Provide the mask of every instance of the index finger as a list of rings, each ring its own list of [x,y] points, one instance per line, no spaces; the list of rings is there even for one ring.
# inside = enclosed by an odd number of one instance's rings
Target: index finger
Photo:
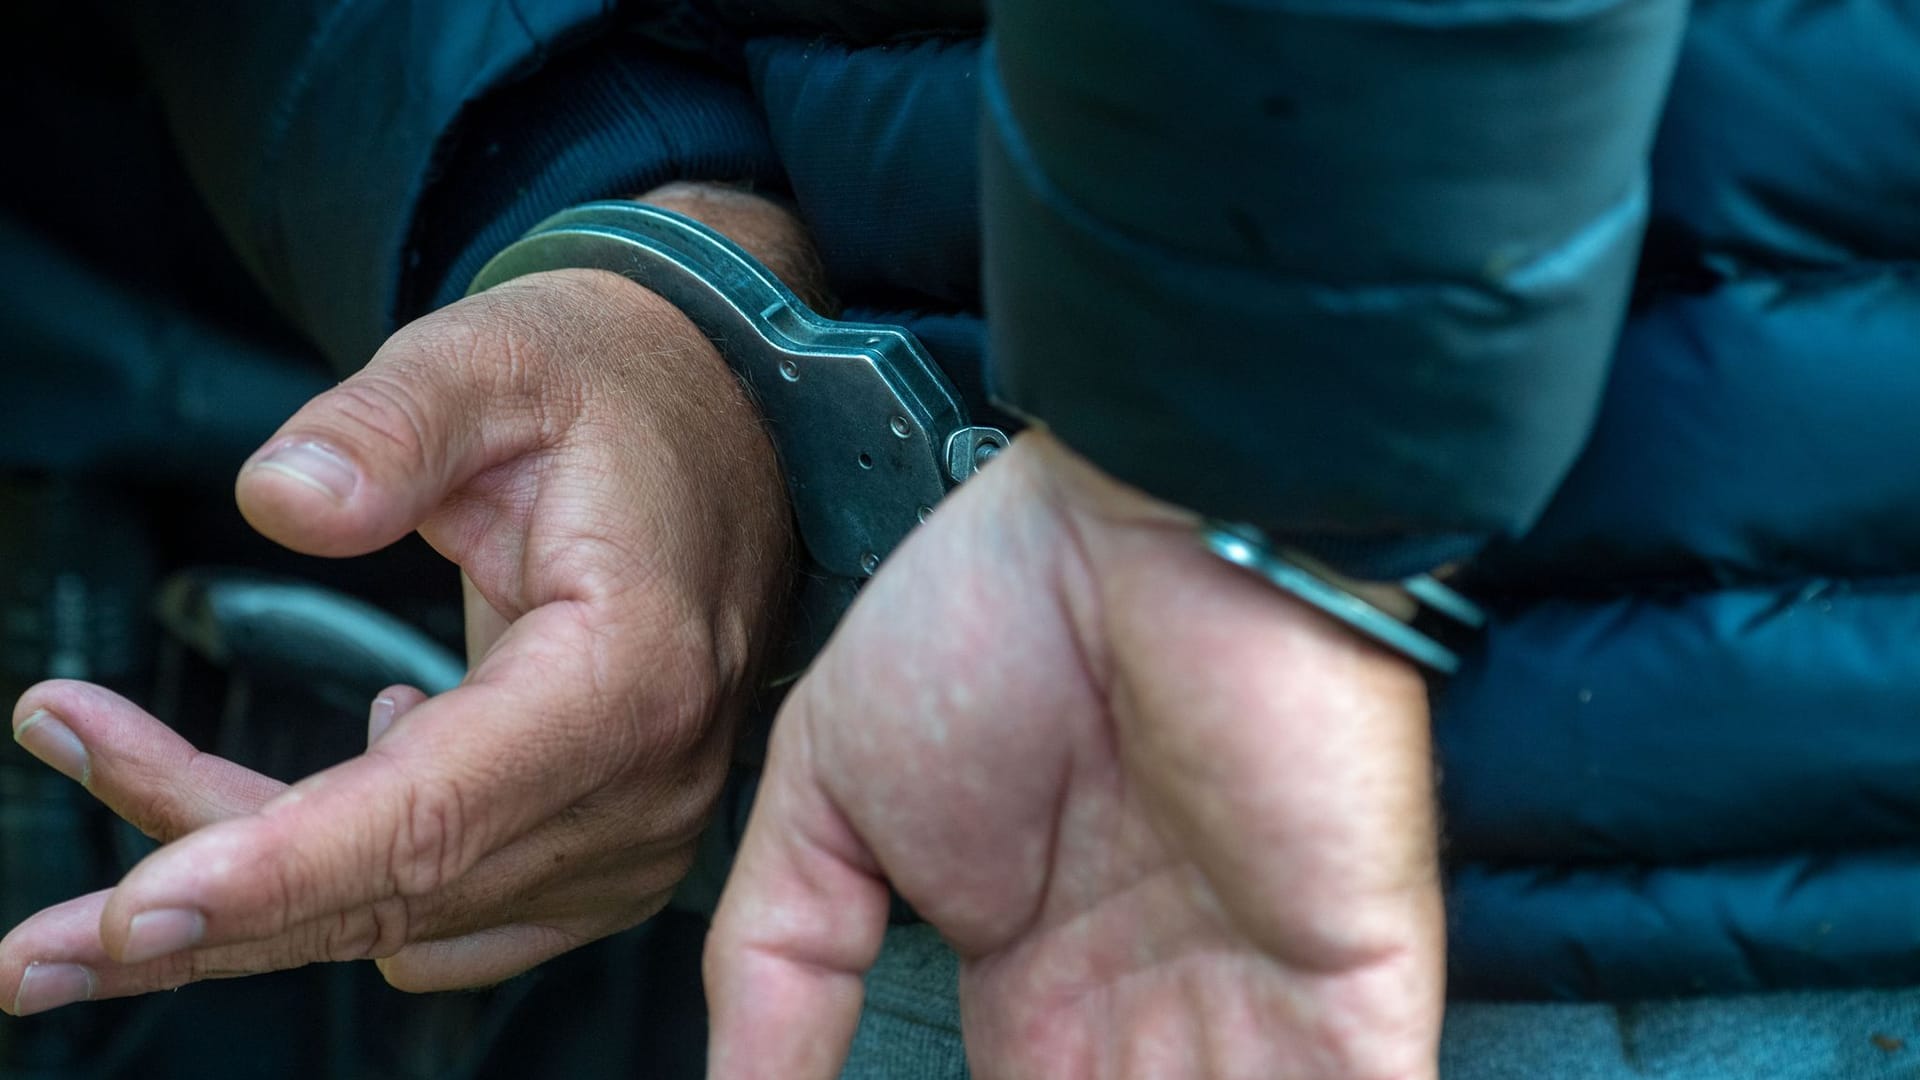
[[[44,761],[64,769],[113,812],[148,836],[166,842],[215,822],[252,812],[285,790],[287,785],[235,763],[198,750],[171,728],[129,700],[103,687],[70,680],[53,680],[31,687],[16,704],[15,738]],[[61,735],[53,747],[45,745],[45,729],[56,726]]]

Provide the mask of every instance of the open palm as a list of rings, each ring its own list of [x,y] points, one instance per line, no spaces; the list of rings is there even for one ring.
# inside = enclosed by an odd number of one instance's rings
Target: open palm
[[[1442,951],[1424,688],[1413,671],[1202,551],[1189,518],[1106,479],[1043,436],[1027,436],[941,510],[873,582],[779,718],[763,789],[707,950],[716,1077],[833,1077],[856,1025],[862,982],[884,935],[889,881],[954,947],[962,959],[962,1014],[971,1068],[978,1077],[1184,1077],[1414,1078],[1433,1075],[1440,1016]]]

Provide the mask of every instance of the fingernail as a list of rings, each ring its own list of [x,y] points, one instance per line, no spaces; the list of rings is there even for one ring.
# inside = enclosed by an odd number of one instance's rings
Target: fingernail
[[[90,757],[83,743],[69,728],[51,713],[43,709],[33,712],[13,732],[15,741],[41,761],[84,786],[90,782]]]
[[[382,696],[375,699],[370,707],[368,730],[368,744],[372,745],[390,728],[393,721],[396,707],[392,698]]]
[[[92,999],[98,989],[94,973],[84,966],[66,963],[33,963],[28,966],[18,987],[13,1011],[16,1016],[25,1016]]]
[[[252,468],[268,469],[287,475],[342,501],[349,497],[357,486],[358,474],[352,462],[325,443],[308,440],[282,444],[254,462]]]
[[[121,963],[132,964],[170,955],[198,944],[205,935],[205,918],[199,912],[186,909],[158,909],[137,914],[131,921]]]

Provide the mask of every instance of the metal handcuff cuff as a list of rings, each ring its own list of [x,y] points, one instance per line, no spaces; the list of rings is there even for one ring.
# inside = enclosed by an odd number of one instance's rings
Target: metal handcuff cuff
[[[806,574],[801,590],[829,598],[818,607],[840,607],[946,493],[971,476],[1010,440],[997,428],[971,425],[957,393],[915,337],[902,327],[834,321],[818,315],[762,264],[719,232],[680,214],[633,201],[586,203],[550,217],[493,257],[473,279],[469,295],[527,274],[567,268],[594,268],[618,273],[664,298],[706,335],[755,400],[783,467],[800,538],[816,572]],[[837,610],[812,619],[830,624]]]
[[[474,278],[469,295],[527,274],[567,268],[600,269],[620,274],[671,302],[708,336],[759,407],[784,470],[802,544],[820,574],[807,575],[813,591],[830,598],[818,607],[839,608],[940,499],[1009,443],[998,428],[971,425],[956,392],[914,336],[902,327],[833,321],[815,313],[768,269],[723,235],[683,215],[634,201],[587,203],[549,217],[491,259]],[[1201,531],[1206,548],[1368,637],[1428,667],[1450,674],[1459,666],[1456,653],[1419,629],[1289,556],[1251,527],[1209,522]],[[1485,617],[1471,601],[1424,574],[1398,584],[1430,614],[1474,629]],[[828,611],[813,636],[822,639],[838,611]],[[823,587],[821,573],[839,583]]]
[[[1420,665],[1444,675],[1454,674],[1460,666],[1459,654],[1436,635],[1481,630],[1488,619],[1481,606],[1429,574],[1419,574],[1388,584],[1399,589],[1411,611],[1404,616],[1377,605],[1359,592],[1333,579],[1333,575],[1313,560],[1295,554],[1272,542],[1261,530],[1247,525],[1209,521],[1202,526],[1202,542],[1215,556],[1251,572],[1358,633]]]

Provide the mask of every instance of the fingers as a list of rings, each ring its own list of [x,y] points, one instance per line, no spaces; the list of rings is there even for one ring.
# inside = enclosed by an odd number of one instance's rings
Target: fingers
[[[292,969],[314,963],[374,959],[392,986],[411,992],[468,989],[495,984],[615,930],[588,917],[570,916],[461,933],[448,939],[407,945],[400,935],[438,932],[434,914],[408,916],[394,901],[299,925],[269,940],[186,951],[127,965],[110,956],[97,932],[109,891],[103,890],[51,907],[29,918],[0,941],[0,1010],[21,1017],[84,1001],[103,1000],[178,988],[193,982]]]
[[[285,790],[287,785],[222,758],[202,753],[160,721],[115,693],[90,684],[59,680],[33,686],[15,706],[15,740],[41,760],[86,786],[95,797],[147,836],[166,842],[227,818],[251,813]]]
[[[371,746],[387,733],[395,721],[428,699],[428,695],[416,688],[402,684],[397,684],[381,690],[369,707],[367,744]]]
[[[596,643],[589,625],[564,605],[549,605],[520,618],[480,678],[414,707],[362,756],[303,781],[252,815],[207,827],[153,854],[128,875],[106,906],[101,931],[111,953],[129,963],[181,949],[268,938],[294,925],[396,896],[423,898],[470,870],[481,858],[550,818],[626,769],[643,746],[639,727],[603,724],[590,691]],[[675,718],[647,717],[670,728]],[[654,793],[669,802],[675,791]]]
[[[99,935],[100,918],[111,891],[103,890],[51,907],[31,917],[0,941],[0,1007],[15,1015],[29,1015],[85,1000],[102,1000],[176,988],[192,982],[295,968],[317,962],[357,960],[390,954],[403,946],[408,920],[395,901],[304,924],[266,941],[178,952],[134,963],[121,963],[108,952]]]
[[[302,923],[266,940],[183,951],[133,963],[122,963],[108,952],[98,929],[111,891],[101,891],[48,909],[27,920],[0,941],[0,1010],[25,1015],[80,1001],[137,995],[208,979],[295,968],[309,963],[375,959],[392,985],[413,992],[476,988],[503,981],[569,949],[633,926],[663,908],[687,861],[684,851],[649,859],[639,868],[594,869],[568,879],[559,866],[582,859],[581,839],[554,825],[489,858],[453,887],[419,901],[397,899]]]
[[[29,1015],[81,1001],[102,997],[98,973],[104,955],[97,952],[99,911],[106,901],[105,889],[46,909],[27,920],[0,941],[0,1008],[14,1016]],[[32,977],[27,974],[30,968],[39,969]]]
[[[422,900],[388,899],[377,904],[304,922],[264,940],[177,952],[126,964],[108,952],[99,932],[110,889],[49,908],[27,920],[0,941],[0,1010],[23,1015],[81,1001],[149,993],[207,979],[289,969],[312,963],[375,959],[396,988],[416,992],[473,988],[500,982],[574,947],[635,925],[664,906],[685,866],[689,852],[644,853],[639,869],[621,864],[589,866],[590,845],[601,836],[558,821],[489,858],[452,886]]]
[[[413,945],[375,963],[389,985],[409,993],[425,993],[490,986],[506,980],[603,935],[600,931],[585,933],[559,925],[520,924],[487,929],[461,937]]]
[[[813,777],[802,711],[789,706],[779,721],[765,777],[740,851],[709,934],[704,959],[705,981],[712,1020],[708,1076],[720,1080],[830,1080],[838,1075],[859,1020],[864,976],[878,955],[886,927],[887,888],[863,842]]]
[[[360,372],[305,405],[244,465],[235,487],[241,513],[260,533],[298,552],[346,557],[379,549],[410,533],[447,495],[484,470],[556,436],[547,426],[549,357],[577,314],[592,310],[597,294],[626,283],[612,276],[565,273],[533,276],[457,303],[399,330]],[[526,310],[530,293],[543,301],[538,316]]]

